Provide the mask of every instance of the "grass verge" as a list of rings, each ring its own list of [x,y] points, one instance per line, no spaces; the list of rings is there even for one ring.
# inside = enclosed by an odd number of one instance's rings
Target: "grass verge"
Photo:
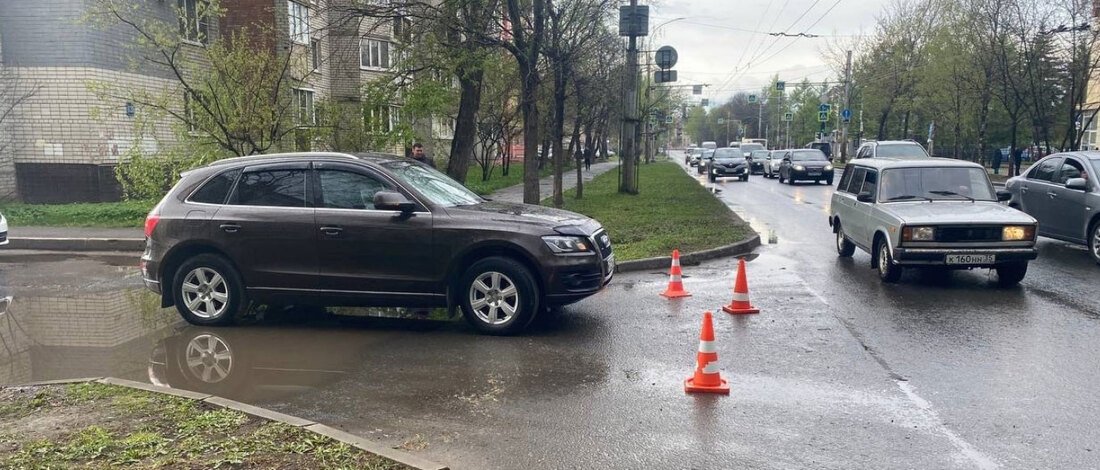
[[[142,227],[148,213],[156,203],[155,201],[126,201],[122,202],[65,204],[20,204],[16,203],[0,205],[0,210],[8,220],[10,226],[49,226],[72,227]]]
[[[684,253],[714,248],[744,240],[754,233],[749,226],[734,215],[730,209],[673,162],[662,162],[640,166],[640,195],[629,195],[618,193],[618,171],[608,171],[584,185],[583,199],[575,199],[575,189],[566,192],[564,209],[588,215],[601,222],[610,234],[615,245],[616,259],[621,261],[669,255],[674,248]]]
[[[70,385],[0,388],[0,468],[95,468],[118,467],[156,468],[351,468],[377,470],[404,469],[408,467],[300,428],[252,417],[232,410],[217,408],[196,401],[97,383],[84,383]]]

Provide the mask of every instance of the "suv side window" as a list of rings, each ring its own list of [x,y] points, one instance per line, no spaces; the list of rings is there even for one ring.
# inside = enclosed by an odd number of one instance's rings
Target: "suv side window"
[[[844,171],[839,183],[838,182],[837,190],[843,192],[848,192],[847,189],[850,182],[855,171],[855,166],[850,170]]]
[[[203,186],[193,193],[189,199],[190,202],[221,205],[225,203],[231,189],[241,172],[240,168],[224,172],[207,181]]]
[[[1085,170],[1081,164],[1072,158],[1067,158],[1061,166],[1057,177],[1054,182],[1061,185],[1065,185],[1069,179],[1076,178],[1081,178]]]
[[[1052,182],[1054,179],[1055,174],[1061,165],[1063,158],[1051,158],[1041,162],[1033,169],[1028,174],[1028,179]]]
[[[854,169],[852,177],[850,183],[847,188],[847,192],[852,193],[858,195],[859,192],[863,185],[864,180],[867,173],[867,169],[862,167]]]
[[[271,170],[261,170],[244,173],[241,177],[231,202],[235,205],[281,207],[306,207],[305,187],[306,173],[305,169],[273,169]]]
[[[385,190],[393,190],[393,186],[379,178],[355,172],[326,169],[318,170],[318,174],[321,187],[321,206],[327,208],[375,210],[373,202],[375,194]]]

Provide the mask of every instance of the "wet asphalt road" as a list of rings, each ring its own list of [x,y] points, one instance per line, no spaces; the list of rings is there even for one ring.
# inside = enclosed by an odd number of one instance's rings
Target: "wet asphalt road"
[[[1100,309],[1095,292],[1100,271],[1081,249],[1043,239],[1040,256],[1019,288],[1000,290],[986,272],[957,272],[948,276],[907,273],[900,285],[881,285],[863,252],[850,259],[837,259],[826,219],[831,188],[807,183],[792,187],[756,176],[748,182],[720,181],[720,197],[759,231],[766,242],[747,263],[752,300],[763,313],[751,316],[715,315],[719,362],[733,392],[727,397],[684,395],[682,381],[691,374],[702,312],[728,303],[735,264],[730,260],[685,267],[685,285],[694,297],[670,302],[658,296],[668,278],[664,272],[619,274],[608,290],[541,321],[528,336],[508,338],[480,337],[460,322],[340,317],[293,312],[276,314],[254,326],[212,329],[184,326],[139,290],[135,270],[87,262],[0,264],[0,287],[15,298],[0,319],[0,384],[79,376],[111,375],[214,393],[333,425],[462,469],[591,468],[1100,468],[1100,352]],[[187,361],[206,349],[221,359],[211,362]]]

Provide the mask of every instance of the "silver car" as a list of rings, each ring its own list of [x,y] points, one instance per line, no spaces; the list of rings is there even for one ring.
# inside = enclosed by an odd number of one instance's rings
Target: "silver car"
[[[871,263],[885,283],[898,282],[904,267],[937,267],[951,269],[987,268],[996,270],[1001,286],[1011,286],[1020,282],[1026,274],[1028,262],[1036,258],[1036,220],[1031,216],[998,203],[1011,197],[1007,192],[995,192],[984,168],[974,163],[941,158],[916,159],[874,158],[851,161],[847,167],[832,197],[829,222],[835,235],[837,252],[843,257],[851,257],[856,247],[872,254]]]
[[[2,213],[0,213],[0,246],[7,245],[8,243],[8,225],[6,220]]]
[[[1095,176],[1100,173],[1100,151],[1053,154],[1042,159],[1032,166],[1026,174],[1009,179],[1005,187],[1012,195],[1009,205],[1025,212],[1038,220],[1038,235],[1089,246],[1090,256],[1100,264],[1100,191]]]
[[[779,169],[781,165],[782,161],[789,152],[789,150],[771,150],[765,159],[764,164],[764,176],[767,178],[778,178],[779,174]]]

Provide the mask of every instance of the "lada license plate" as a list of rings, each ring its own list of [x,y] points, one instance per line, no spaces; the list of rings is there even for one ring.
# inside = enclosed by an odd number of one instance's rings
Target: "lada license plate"
[[[991,264],[995,263],[995,255],[989,254],[960,254],[956,255],[946,255],[946,264],[953,265]]]

